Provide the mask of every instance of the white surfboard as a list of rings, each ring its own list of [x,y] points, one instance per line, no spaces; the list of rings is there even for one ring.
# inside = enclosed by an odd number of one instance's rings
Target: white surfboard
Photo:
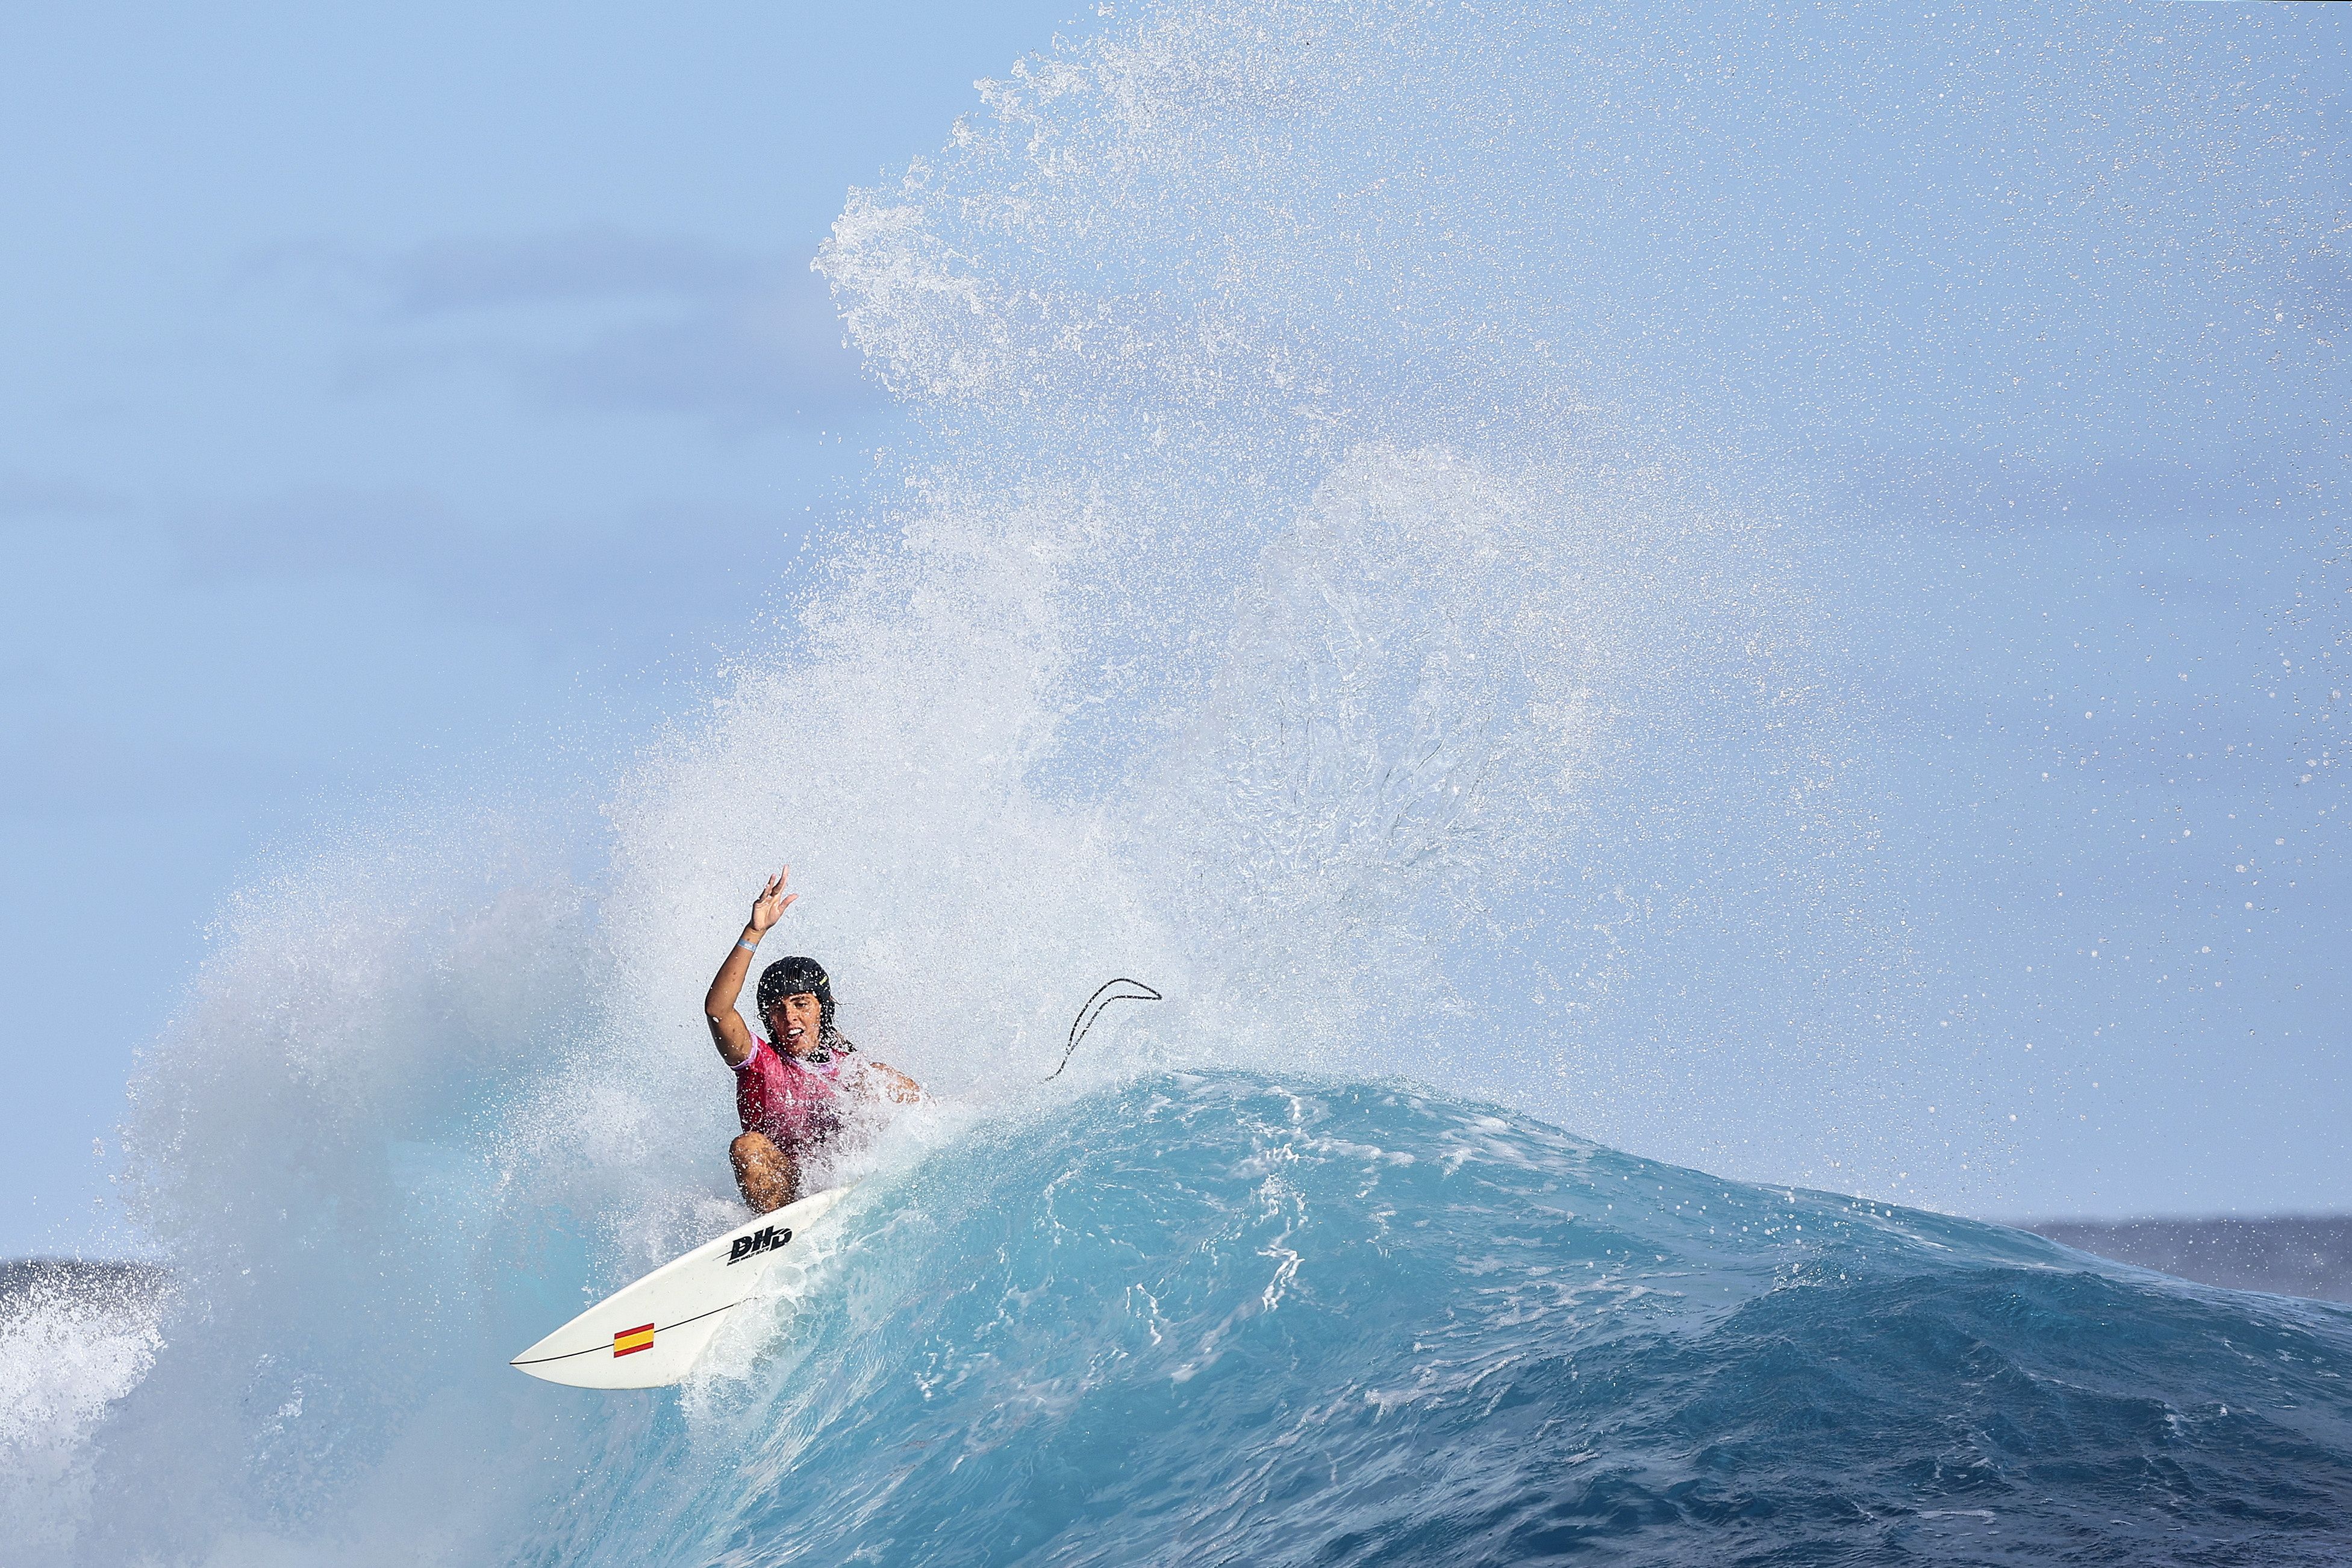
[[[806,1247],[803,1233],[848,1194],[846,1186],[819,1193],[755,1218],[654,1270],[595,1305],[513,1358],[509,1364],[529,1375],[556,1383],[603,1389],[653,1387],[676,1384],[687,1376],[730,1312],[754,1294],[768,1268],[790,1250]]]

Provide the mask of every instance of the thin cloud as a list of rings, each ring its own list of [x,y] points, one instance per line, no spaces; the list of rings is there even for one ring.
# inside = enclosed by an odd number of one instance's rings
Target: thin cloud
[[[78,480],[18,474],[0,474],[0,521],[11,522],[48,518],[84,518],[112,514],[122,509],[121,497]]]
[[[746,618],[803,536],[800,525],[761,509],[691,501],[644,506],[603,515],[549,517],[494,526],[464,514],[436,495],[419,490],[310,487],[247,505],[188,514],[170,530],[178,573],[192,585],[290,579],[340,586],[362,613],[385,595],[402,595],[460,620],[521,632],[546,646],[632,648],[661,643],[679,632]],[[713,561],[733,563],[747,574],[742,595],[713,578]]]
[[[638,413],[701,419],[730,437],[781,428],[835,429],[869,420],[887,409],[888,400],[863,371],[858,353],[847,346],[829,293],[803,262],[678,240],[597,229],[517,238],[450,240],[373,262],[331,246],[283,246],[254,259],[254,276],[299,278],[338,304],[359,335],[345,356],[341,390],[361,396],[425,378],[488,371],[525,403],[551,413]]]
[[[471,239],[436,243],[394,259],[381,273],[386,309],[394,316],[416,318],[579,301],[663,300],[704,306],[756,294],[784,264],[680,239],[648,237],[608,230],[593,229],[513,239]]]
[[[863,374],[856,353],[841,345],[828,303],[820,317],[780,291],[661,320],[643,321],[608,330],[585,342],[551,350],[510,348],[503,356],[508,372],[542,405],[553,408],[650,412],[703,416],[732,434],[781,424],[832,429],[880,410],[887,400]]]
[[[158,810],[215,810],[247,812],[254,800],[280,794],[290,786],[318,786],[329,780],[328,773],[290,763],[289,758],[147,734],[122,736],[68,715],[41,715],[0,729],[0,816],[47,818]]]

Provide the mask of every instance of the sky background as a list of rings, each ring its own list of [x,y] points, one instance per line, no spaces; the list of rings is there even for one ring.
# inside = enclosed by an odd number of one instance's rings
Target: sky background
[[[591,786],[632,738],[652,732],[798,582],[809,528],[847,507],[899,416],[862,380],[808,260],[845,195],[939,143],[987,77],[1077,23],[1056,5],[872,6],[850,16],[713,3],[657,18],[606,7],[338,16],[278,6],[199,18],[159,8],[12,15],[0,29],[0,533],[10,569],[0,576],[0,976],[14,1004],[0,1032],[10,1091],[0,1105],[0,1255],[116,1246],[101,1204],[125,1076],[202,958],[205,922],[281,848],[460,779]],[[2329,409],[2317,432],[2221,431],[2186,464],[1944,466],[1927,496],[1878,474],[1825,496],[1819,556],[1853,564],[1836,655],[1898,786],[1883,828],[1928,970],[1949,994],[1933,1040],[1889,1049],[1966,1052],[1997,1116],[2021,1116],[2014,1213],[2352,1208],[2344,1039],[2352,1007],[2352,891],[2340,829],[2347,579],[2334,490],[2295,486],[2296,465],[2342,464]],[[2334,29],[2319,79],[2341,89],[2342,27]],[[2342,267],[2316,294],[2341,306]]]
[[[461,771],[526,780],[644,730],[791,588],[810,519],[839,509],[894,416],[862,379],[809,260],[853,183],[874,183],[978,102],[971,84],[1052,38],[1064,5],[832,8],[713,3],[663,16],[621,6],[427,7],[364,15],[279,5],[201,15],[163,5],[9,12],[0,29],[0,984],[13,1001],[0,1036],[10,1083],[0,1111],[0,1255],[104,1246],[105,1163],[132,1057],[183,994],[215,910],[279,845]]]

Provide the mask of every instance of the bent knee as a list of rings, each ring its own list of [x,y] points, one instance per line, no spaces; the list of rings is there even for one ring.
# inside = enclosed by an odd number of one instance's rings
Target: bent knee
[[[737,1136],[730,1144],[730,1157],[738,1163],[780,1157],[782,1152],[769,1136],[757,1132],[746,1132]]]

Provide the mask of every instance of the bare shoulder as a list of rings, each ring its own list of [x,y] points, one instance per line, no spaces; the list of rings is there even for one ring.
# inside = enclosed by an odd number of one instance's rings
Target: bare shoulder
[[[861,1055],[853,1060],[853,1069],[859,1073],[865,1087],[898,1103],[912,1103],[921,1097],[922,1090],[912,1079],[880,1061]]]

